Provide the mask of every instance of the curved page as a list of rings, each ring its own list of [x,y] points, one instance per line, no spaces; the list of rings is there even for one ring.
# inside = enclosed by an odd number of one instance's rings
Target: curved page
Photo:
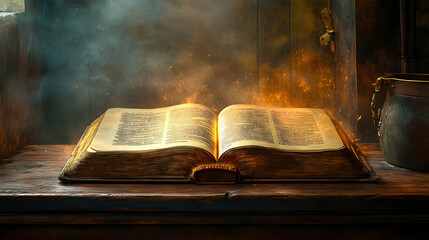
[[[208,108],[204,106],[196,104],[182,104],[176,106],[154,109],[138,109],[114,108],[107,110],[92,143],[90,148],[94,151],[101,152],[142,151],[156,150],[164,148],[188,146],[201,148],[216,156],[216,115]]]
[[[297,152],[312,152],[338,150],[345,147],[335,128],[330,118],[322,109],[302,108],[276,108],[247,105],[233,105],[224,109],[219,115],[219,155],[232,148],[241,147],[257,146]]]

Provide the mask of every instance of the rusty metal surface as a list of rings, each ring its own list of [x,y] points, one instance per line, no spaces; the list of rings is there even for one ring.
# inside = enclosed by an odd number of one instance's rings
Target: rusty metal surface
[[[421,74],[401,74],[387,77],[381,78],[386,84],[379,85],[378,91],[381,92],[380,86],[387,88],[387,96],[381,114],[379,124],[379,132],[380,142],[384,157],[389,163],[403,167],[416,170],[429,171],[429,93],[429,75]]]

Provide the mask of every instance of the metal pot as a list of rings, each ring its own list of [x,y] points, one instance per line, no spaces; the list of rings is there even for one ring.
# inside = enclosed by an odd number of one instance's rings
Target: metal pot
[[[429,171],[429,74],[395,74],[378,78],[375,85],[371,107],[373,116],[378,129],[378,134],[384,158],[391,164],[402,167],[416,170]]]

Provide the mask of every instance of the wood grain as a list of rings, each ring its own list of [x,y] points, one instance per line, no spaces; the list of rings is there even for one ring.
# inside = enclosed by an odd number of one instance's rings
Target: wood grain
[[[416,17],[416,41],[414,50],[416,55],[416,72],[421,73],[429,73],[429,58],[427,57],[429,54],[429,49],[428,45],[429,37],[429,2],[422,0],[416,0],[416,12],[417,10]]]
[[[259,84],[261,103],[276,106],[290,106],[291,102],[291,60],[290,56],[291,52],[290,11],[290,0],[265,0],[263,1],[258,1],[259,20],[257,28],[258,30],[257,36],[258,42],[257,56],[259,73]]]
[[[22,152],[4,160],[0,165],[0,223],[10,223],[24,221],[43,223],[58,221],[57,223],[70,223],[82,221],[82,223],[102,223],[113,220],[118,213],[120,223],[161,223],[165,221],[169,223],[215,223],[224,220],[230,223],[258,223],[271,221],[278,223],[307,222],[321,222],[320,216],[328,216],[329,222],[365,222],[383,219],[387,222],[393,222],[398,219],[422,222],[428,221],[429,211],[429,174],[395,167],[383,160],[378,144],[360,144],[360,148],[379,177],[378,181],[371,183],[294,183],[278,184],[272,183],[221,185],[169,184],[65,184],[58,181],[57,177],[74,147],[70,145],[39,145],[29,146]],[[234,218],[226,217],[233,214]]]
[[[391,1],[369,0],[367,1],[355,1],[356,14],[355,18],[356,49],[356,53],[355,57],[356,61],[356,80],[357,106],[356,119],[359,118],[355,122],[360,139],[364,142],[378,142],[377,136],[370,110],[370,105],[372,90],[372,85],[378,77],[382,76],[388,73],[400,72],[400,47],[399,4],[399,0]]]
[[[291,106],[300,107],[315,107],[329,109],[333,109],[335,104],[335,60],[334,55],[328,46],[320,46],[319,37],[325,32],[325,28],[321,19],[321,9],[328,7],[328,1],[296,0],[290,2],[290,17],[291,47],[290,52],[291,76],[292,96]]]
[[[36,127],[40,120],[39,107],[39,100],[36,96],[39,89],[40,80],[43,73],[43,68],[41,48],[39,45],[40,41],[37,37],[32,35],[38,30],[33,21],[33,3],[29,1],[26,12],[18,13],[1,13],[0,20],[0,128],[0,158],[3,158],[14,152],[18,151],[23,146],[34,143],[36,136]]]

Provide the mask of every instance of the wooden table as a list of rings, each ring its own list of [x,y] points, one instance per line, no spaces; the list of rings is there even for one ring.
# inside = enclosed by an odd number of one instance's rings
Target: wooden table
[[[1,226],[0,237],[19,236],[30,233],[37,237],[46,238],[45,233],[53,237],[63,237],[64,231],[73,237],[84,236],[124,237],[134,233],[157,234],[183,234],[192,239],[215,234],[222,234],[226,237],[256,237],[268,234],[285,237],[285,230],[289,236],[310,236],[322,234],[333,237],[341,233],[356,236],[395,237],[403,235],[410,236],[428,232],[426,224],[429,224],[429,174],[396,167],[384,162],[378,144],[358,144],[361,150],[379,177],[374,183],[307,183],[212,185],[180,184],[63,184],[56,178],[74,147],[70,145],[42,145],[28,146],[21,152],[0,162],[0,222]],[[116,224],[112,225],[89,225],[85,224]],[[196,226],[175,224],[201,224]]]

